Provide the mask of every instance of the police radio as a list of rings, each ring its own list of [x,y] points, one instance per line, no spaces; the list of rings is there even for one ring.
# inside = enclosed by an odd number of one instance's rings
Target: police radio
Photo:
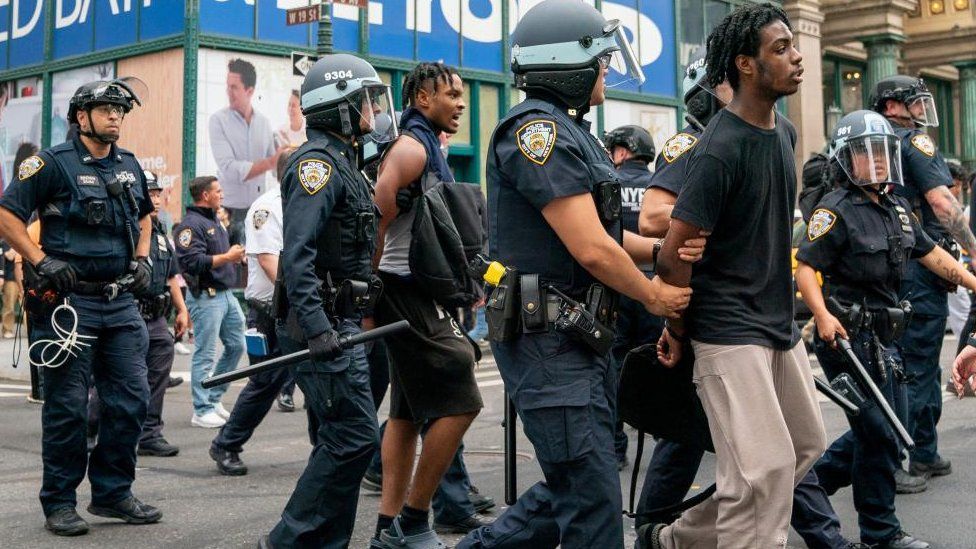
[[[562,300],[553,323],[555,330],[574,336],[587,345],[599,356],[605,356],[610,352],[613,342],[613,332],[595,318],[596,317],[581,304],[568,296],[550,284],[546,290],[559,296]]]

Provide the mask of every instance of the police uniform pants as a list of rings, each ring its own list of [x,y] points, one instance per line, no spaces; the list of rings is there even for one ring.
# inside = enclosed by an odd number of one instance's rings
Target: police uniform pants
[[[71,295],[70,302],[78,314],[78,333],[98,337],[84,340],[90,347],[81,346],[61,367],[45,369],[45,400],[42,410],[42,445],[43,477],[40,499],[45,516],[57,509],[77,506],[76,489],[87,472],[92,489],[92,504],[111,505],[131,496],[130,488],[135,476],[136,448],[146,416],[149,391],[145,358],[148,346],[147,330],[131,294],[125,294],[108,303],[103,298]],[[86,446],[86,423],[89,386],[93,377],[101,400],[100,434],[97,444],[89,456]],[[47,317],[35,317],[31,341],[59,339]],[[66,314],[59,314],[60,324],[70,327],[71,318]]]
[[[900,464],[897,437],[876,405],[869,403],[855,417],[847,416],[851,429],[832,443],[815,467],[822,486],[831,495],[844,486],[852,486],[855,508],[857,509],[862,543],[875,544],[889,540],[899,531],[900,525],[895,513],[895,484],[894,473]],[[852,347],[892,407],[896,400],[896,391],[901,390],[890,370],[885,383],[881,382],[868,336],[862,333],[852,339]],[[815,351],[826,375],[832,379],[841,373],[850,371],[850,367],[841,353],[817,338],[815,342]],[[883,351],[893,360],[900,360],[897,349],[892,345]]]
[[[513,342],[491,344],[505,386],[514,402],[526,435],[533,445],[545,478],[525,492],[493,525],[473,531],[458,544],[458,548],[481,547],[555,547],[558,543],[563,549],[618,548],[623,546],[621,492],[613,446],[614,403],[617,384],[616,373],[608,358],[597,357],[580,343],[562,333],[551,332],[519,336]]]
[[[716,493],[708,500],[686,511],[676,522],[662,530],[661,541],[665,548],[700,548],[745,549],[786,547],[793,490],[822,453],[826,444],[823,423],[805,347],[800,342],[790,350],[780,351],[756,345],[715,345],[692,341],[696,358],[693,380],[709,421],[709,427],[716,452]]]
[[[268,413],[276,398],[293,378],[293,367],[283,367],[259,373],[248,378],[246,386],[237,397],[229,418],[212,443],[212,447],[238,453],[243,451],[243,445],[252,437],[255,430]],[[260,318],[266,322],[260,322],[256,311],[252,308],[248,313],[248,327],[256,327],[265,335],[269,351],[268,355],[261,356],[248,354],[249,364],[254,365],[281,356],[277,335],[271,328],[275,324],[267,318]]]
[[[313,447],[308,463],[282,513],[280,521],[271,532],[270,541],[273,546],[285,548],[344,548],[348,546],[355,522],[360,483],[375,449],[378,435],[376,416],[370,392],[368,367],[363,346],[359,345],[345,351],[337,358],[329,362],[302,362],[295,366],[295,379],[305,396],[308,407],[309,433]],[[279,343],[284,354],[301,350],[304,346],[279,329]],[[343,319],[336,327],[340,335],[353,335],[361,331],[357,323]]]
[[[941,416],[942,405],[941,367],[939,362],[946,324],[946,317],[914,314],[899,345],[901,349],[907,376],[907,422],[905,426],[917,446],[911,453],[911,461],[927,464],[934,462],[939,458],[937,447],[937,424]]]
[[[162,417],[163,403],[174,358],[174,340],[168,329],[166,317],[161,316],[146,323],[149,340],[148,352],[146,358],[146,362],[148,374],[149,398],[148,411],[139,443],[144,444],[163,437],[162,432],[164,424]]]

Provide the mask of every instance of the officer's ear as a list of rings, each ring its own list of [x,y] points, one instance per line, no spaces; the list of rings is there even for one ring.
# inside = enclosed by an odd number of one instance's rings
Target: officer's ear
[[[86,125],[90,124],[89,112],[83,109],[78,109],[75,116],[76,120],[70,121],[68,122],[77,124],[80,128],[84,129]]]

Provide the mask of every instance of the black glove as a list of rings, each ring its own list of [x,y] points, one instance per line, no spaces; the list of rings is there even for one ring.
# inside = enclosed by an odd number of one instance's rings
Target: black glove
[[[77,281],[76,273],[73,267],[66,262],[48,255],[35,265],[37,272],[51,283],[60,291],[70,291],[75,285]]]
[[[327,362],[336,358],[341,351],[338,334],[334,329],[329,329],[324,332],[308,340],[308,346],[311,357],[314,361]]]
[[[152,275],[152,266],[149,258],[139,258],[131,272],[132,272],[133,280],[129,287],[130,291],[135,294],[139,294],[145,291],[151,283]]]

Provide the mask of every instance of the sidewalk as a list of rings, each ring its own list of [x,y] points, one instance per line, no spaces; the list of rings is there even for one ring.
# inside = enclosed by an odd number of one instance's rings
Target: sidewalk
[[[0,379],[5,380],[14,380],[26,382],[30,381],[29,365],[27,354],[27,345],[26,330],[23,330],[20,339],[0,339]],[[14,354],[15,342],[19,342],[20,353],[20,358],[16,368],[12,367],[16,358]]]

